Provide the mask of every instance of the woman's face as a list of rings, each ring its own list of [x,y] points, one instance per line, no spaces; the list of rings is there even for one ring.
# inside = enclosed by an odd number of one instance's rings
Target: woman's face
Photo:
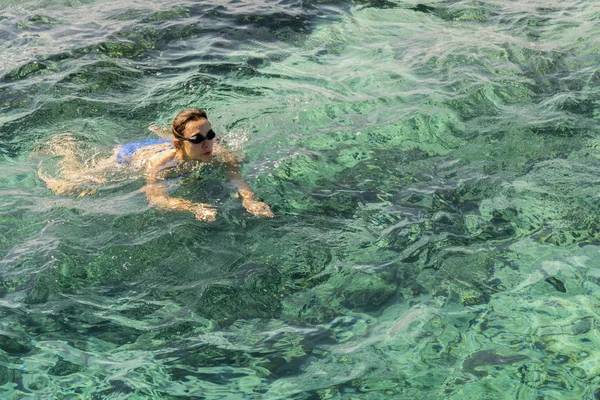
[[[199,143],[192,143],[188,141],[183,141],[182,144],[186,156],[190,158],[206,162],[211,159],[213,151],[214,138],[210,140],[206,138]],[[201,135],[205,137],[212,128],[210,122],[206,119],[202,119],[198,120],[192,120],[186,124],[183,135],[186,138],[191,138],[197,135]]]

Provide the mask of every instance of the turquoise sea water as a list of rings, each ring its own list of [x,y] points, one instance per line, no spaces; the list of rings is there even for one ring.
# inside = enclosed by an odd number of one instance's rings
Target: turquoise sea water
[[[221,1],[95,0],[0,1],[0,398],[9,399],[600,399],[600,177],[600,40],[600,13],[595,2],[579,1],[354,1]],[[166,126],[180,109],[191,106],[206,107],[214,127],[237,153],[245,154],[244,177],[277,216],[272,221],[249,216],[222,175],[183,180],[173,193],[186,198],[216,204],[219,215],[214,223],[199,222],[190,214],[168,212],[149,207],[141,190],[144,181],[134,177],[95,187],[97,193],[80,198],[53,195],[38,177],[39,150],[70,135],[83,144],[85,155],[103,154],[119,144],[153,136],[146,128],[152,123]]]

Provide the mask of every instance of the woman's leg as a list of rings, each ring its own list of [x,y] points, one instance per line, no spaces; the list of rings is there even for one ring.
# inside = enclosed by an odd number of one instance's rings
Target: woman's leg
[[[57,168],[56,173],[48,173],[40,163],[38,170],[38,175],[56,195],[72,195],[79,194],[79,197],[95,192],[95,189],[89,188],[90,184],[101,184],[106,182],[106,171],[109,160],[93,160],[88,166],[81,161],[83,154],[81,147],[72,135],[68,134],[55,136],[39,153],[47,153],[61,158],[57,163]]]

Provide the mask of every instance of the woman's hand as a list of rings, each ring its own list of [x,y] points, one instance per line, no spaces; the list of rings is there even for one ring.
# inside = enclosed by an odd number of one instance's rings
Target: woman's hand
[[[209,222],[213,222],[215,220],[217,213],[216,209],[212,206],[208,204],[204,204],[194,204],[190,211],[192,211],[195,215],[196,219],[203,221]]]
[[[273,218],[274,215],[270,208],[266,203],[249,198],[243,198],[242,203],[248,212],[256,216],[262,217]]]

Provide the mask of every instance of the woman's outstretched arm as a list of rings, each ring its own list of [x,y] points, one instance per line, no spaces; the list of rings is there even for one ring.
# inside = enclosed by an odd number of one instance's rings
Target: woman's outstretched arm
[[[185,211],[192,212],[198,220],[210,222],[215,220],[217,212],[215,208],[209,204],[203,203],[194,203],[188,200],[168,196],[165,184],[160,180],[160,166],[156,167],[151,167],[147,170],[146,175],[147,184],[144,190],[149,203],[168,210]]]
[[[254,199],[254,193],[253,191],[242,178],[241,171],[239,163],[231,153],[226,150],[221,148],[219,152],[220,159],[221,159],[225,166],[228,177],[235,186],[239,194],[242,199],[242,203],[248,212],[256,216],[272,218],[274,215],[269,206],[265,203]]]

